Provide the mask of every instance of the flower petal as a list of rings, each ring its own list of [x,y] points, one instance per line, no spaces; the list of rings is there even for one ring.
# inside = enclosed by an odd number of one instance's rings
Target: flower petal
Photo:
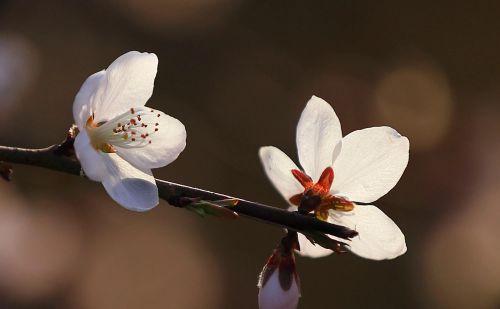
[[[343,138],[341,152],[333,166],[335,172],[335,176],[331,191],[334,194],[346,197],[350,200],[359,202],[370,203],[378,199],[384,195],[394,187],[402,175],[407,165],[409,156],[409,140],[390,127],[374,127],[352,132]]]
[[[95,114],[95,121],[98,123],[102,121],[107,121],[115,116],[123,113],[133,107],[144,106],[153,93],[154,81],[157,72],[158,60],[156,54],[144,53],[140,53],[136,51],[131,51],[119,57],[110,65],[106,71],[105,77],[99,85],[94,98],[92,107]]]
[[[160,111],[152,109],[148,109],[148,114],[142,116],[143,123],[148,123],[148,130],[151,126],[150,132],[152,132],[149,138],[152,143],[140,148],[126,148],[116,147],[118,154],[139,169],[144,170],[165,166],[175,160],[184,149],[186,145],[186,131],[184,125],[177,119],[167,115]]]
[[[385,214],[378,208],[372,205],[355,205],[355,208],[349,212],[345,212],[331,211],[328,221],[334,224],[343,225],[356,231],[360,234],[348,242],[350,246],[350,250],[357,255],[369,259],[377,260],[392,259],[404,254],[407,250],[404,235],[396,224]]]
[[[341,144],[342,134],[339,120],[332,107],[324,100],[316,96],[312,96],[301,115],[297,128],[296,138],[299,160],[306,173],[316,182],[325,168],[331,165],[339,153],[341,148]]]
[[[73,107],[73,115],[75,122],[80,130],[83,130],[86,122],[93,112],[91,107],[94,96],[102,80],[105,75],[105,70],[95,73],[87,78],[81,87],[74,100]]]
[[[136,168],[116,154],[114,153],[101,153],[104,159],[106,171],[103,177],[102,182],[109,195],[118,203],[122,206],[130,210],[137,211],[146,211],[151,209],[159,203],[158,191],[155,180],[150,171],[142,171]]]
[[[91,146],[89,138],[85,130],[83,130],[76,136],[74,144],[75,151],[76,155],[80,162],[82,168],[86,176],[91,179],[95,181],[101,181],[102,178],[105,172],[105,164],[103,159],[101,155]]]
[[[259,151],[259,155],[265,171],[268,177],[274,186],[287,201],[295,194],[303,192],[303,188],[297,180],[293,176],[291,171],[294,169],[298,169],[294,162],[284,153],[276,147],[270,146],[261,147]]]

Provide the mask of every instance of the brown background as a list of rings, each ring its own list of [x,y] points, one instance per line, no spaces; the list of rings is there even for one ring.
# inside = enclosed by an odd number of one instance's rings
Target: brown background
[[[285,208],[285,203],[264,176],[257,154],[259,146],[274,144],[296,159],[295,126],[308,98],[314,93],[330,102],[340,117],[344,134],[367,126],[390,125],[411,139],[411,163],[396,188],[375,203],[399,224],[407,239],[408,253],[394,261],[372,262],[352,255],[332,256],[317,260],[297,259],[302,285],[301,308],[360,307],[391,308],[498,308],[500,304],[500,241],[499,141],[500,5],[496,2],[443,1],[435,3],[388,1],[297,1],[181,0],[157,1],[0,1],[0,145],[43,147],[60,141],[72,122],[72,100],[86,76],[107,67],[115,58],[129,50],[156,52],[160,61],[154,94],[148,104],[182,120],[188,131],[188,146],[176,162],[155,172],[158,177]],[[258,271],[282,234],[281,229],[245,219],[230,222],[213,219],[201,220],[189,212],[168,207],[164,202],[147,214],[131,213],[111,202],[100,185],[75,177],[31,167],[16,166],[13,183],[0,182],[0,308],[256,308]]]

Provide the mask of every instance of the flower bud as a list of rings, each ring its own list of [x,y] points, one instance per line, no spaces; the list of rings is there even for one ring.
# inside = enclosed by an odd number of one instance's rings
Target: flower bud
[[[260,309],[288,309],[297,307],[300,295],[300,283],[298,275],[296,271],[295,264],[294,250],[299,248],[297,234],[296,232],[288,232],[287,236],[285,236],[269,258],[260,275],[258,285],[259,288],[258,301]]]

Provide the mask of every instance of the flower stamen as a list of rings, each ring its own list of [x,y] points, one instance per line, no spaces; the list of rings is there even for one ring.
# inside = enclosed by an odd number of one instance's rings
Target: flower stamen
[[[152,144],[152,139],[154,138],[154,134],[158,132],[160,124],[157,119],[163,115],[155,111],[143,108],[131,108],[130,110],[110,120],[99,123],[95,123],[95,113],[86,121],[86,129],[92,145],[96,150],[100,150],[107,153],[113,153],[117,151],[115,147],[130,148],[145,147]],[[149,124],[156,126],[154,130],[147,130]]]

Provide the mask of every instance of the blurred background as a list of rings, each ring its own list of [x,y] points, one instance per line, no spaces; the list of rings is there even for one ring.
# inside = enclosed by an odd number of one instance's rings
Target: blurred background
[[[307,100],[314,94],[330,102],[341,120],[344,134],[369,126],[389,125],[410,138],[411,146],[410,164],[396,188],[376,202],[400,227],[407,237],[408,254],[391,261],[375,262],[347,254],[318,259],[297,258],[302,284],[301,308],[500,308],[500,189],[500,111],[499,2],[442,1],[435,3],[388,1],[253,1],[235,0],[0,1],[0,145],[41,148],[61,141],[72,122],[72,100],[87,76],[108,66],[115,58],[130,50],[156,52],[160,61],[154,94],[148,104],[181,120],[188,129],[188,147],[174,163],[155,172],[157,177],[280,207],[287,206],[268,181],[256,156],[259,146],[275,145],[296,159],[295,127]],[[257,308],[257,275],[283,233],[281,229],[245,219],[230,221],[198,218],[192,213],[164,204],[145,214],[136,214],[119,207],[106,194],[101,185],[80,178],[33,167],[16,166],[13,182],[0,181],[0,308]]]

